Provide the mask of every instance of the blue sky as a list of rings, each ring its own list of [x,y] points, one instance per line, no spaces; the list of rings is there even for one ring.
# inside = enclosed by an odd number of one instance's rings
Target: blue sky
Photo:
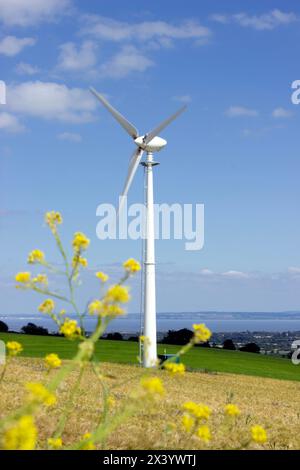
[[[121,1],[31,0],[0,0],[0,78],[7,83],[7,105],[0,108],[0,236],[1,244],[0,313],[32,312],[39,300],[32,294],[14,290],[13,274],[24,269],[27,254],[34,246],[43,249],[50,260],[57,260],[50,236],[42,221],[45,210],[60,210],[64,215],[63,240],[69,244],[73,232],[80,229],[90,237],[89,270],[84,275],[80,301],[95,294],[94,270],[101,267],[114,277],[120,275],[117,265],[130,256],[140,258],[141,244],[135,241],[99,241],[96,236],[96,207],[103,202],[115,202],[122,187],[133,146],[128,137],[88,92],[90,84],[102,92],[144,133],[187,101],[189,110],[161,134],[168,140],[168,146],[159,156],[160,166],[155,172],[155,202],[205,204],[205,246],[200,252],[186,252],[182,241],[157,241],[158,311],[194,311],[198,310],[266,311],[299,310],[300,255],[299,188],[299,136],[300,108],[291,102],[292,82],[300,78],[297,49],[300,39],[300,9],[294,1],[225,1],[152,2],[145,0],[126,2]],[[131,188],[129,202],[142,202],[142,170]],[[133,300],[129,310],[139,311],[139,283],[137,279],[133,284]],[[59,280],[53,279],[54,284],[60,289]]]

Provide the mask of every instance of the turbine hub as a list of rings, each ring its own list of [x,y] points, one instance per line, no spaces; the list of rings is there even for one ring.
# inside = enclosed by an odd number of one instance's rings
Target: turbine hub
[[[145,145],[144,142],[144,137],[146,136],[139,136],[139,137],[135,139],[135,141],[136,145],[145,151],[153,153],[155,152],[159,152],[161,150],[167,145],[167,141],[157,136],[152,139],[149,143]]]

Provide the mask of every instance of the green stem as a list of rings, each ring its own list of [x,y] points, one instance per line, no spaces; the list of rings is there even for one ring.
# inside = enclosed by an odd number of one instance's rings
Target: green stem
[[[80,385],[83,376],[84,370],[84,365],[80,366],[80,371],[76,381],[72,389],[68,400],[64,409],[64,411],[61,417],[57,428],[53,435],[53,439],[54,438],[62,437],[61,436],[65,428],[66,423],[72,410],[72,406],[74,402],[74,399],[76,395]]]

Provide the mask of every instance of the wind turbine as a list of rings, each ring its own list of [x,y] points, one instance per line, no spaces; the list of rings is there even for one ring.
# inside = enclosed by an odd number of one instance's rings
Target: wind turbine
[[[94,88],[89,89],[131,137],[134,141],[137,147],[130,160],[128,172],[124,187],[120,198],[119,213],[120,213],[123,203],[127,195],[144,152],[148,155],[142,164],[145,168],[146,176],[146,193],[145,197],[146,213],[146,225],[145,244],[144,267],[144,329],[143,334],[147,338],[144,346],[143,357],[143,366],[148,368],[156,366],[157,358],[156,308],[155,258],[155,237],[154,214],[153,181],[153,167],[159,164],[153,160],[153,154],[160,151],[167,145],[167,141],[159,137],[158,134],[180,115],[188,106],[183,106],[175,113],[151,131],[144,135],[139,135],[138,130],[101,95]]]

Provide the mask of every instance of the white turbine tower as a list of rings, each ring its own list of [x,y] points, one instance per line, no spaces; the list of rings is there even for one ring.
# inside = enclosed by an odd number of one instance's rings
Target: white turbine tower
[[[159,164],[153,160],[153,153],[158,152],[166,146],[167,141],[157,135],[165,128],[185,110],[187,106],[184,106],[154,129],[145,135],[139,136],[138,130],[123,116],[114,108],[110,104],[103,96],[98,93],[95,89],[91,88],[91,91],[133,139],[137,147],[132,156],[130,162],[127,176],[120,200],[119,213],[127,195],[138,167],[141,161],[144,150],[147,154],[146,160],[141,164],[145,167],[146,175],[146,225],[144,265],[144,329],[143,333],[147,339],[143,353],[143,363],[144,367],[155,367],[157,359],[156,309],[155,259],[155,238],[154,215],[153,180],[153,166]]]

